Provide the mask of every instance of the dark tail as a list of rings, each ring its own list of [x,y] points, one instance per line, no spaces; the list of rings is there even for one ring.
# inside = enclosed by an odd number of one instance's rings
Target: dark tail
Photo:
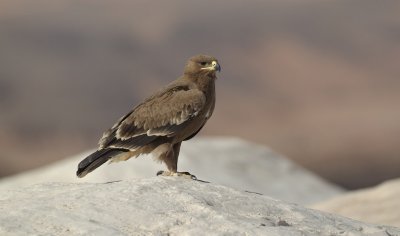
[[[78,164],[78,169],[76,173],[76,175],[80,178],[84,177],[85,176],[106,162],[111,158],[119,154],[127,151],[128,150],[120,149],[115,149],[108,148],[104,149],[98,150],[87,157]]]

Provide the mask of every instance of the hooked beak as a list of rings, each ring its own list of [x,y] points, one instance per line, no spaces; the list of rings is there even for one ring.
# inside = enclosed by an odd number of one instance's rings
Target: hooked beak
[[[212,61],[211,66],[207,67],[201,68],[201,70],[218,71],[219,72],[221,71],[221,67],[218,63],[217,61]]]
[[[221,67],[218,63],[217,61],[213,61],[212,64],[213,70],[220,72],[221,71]]]

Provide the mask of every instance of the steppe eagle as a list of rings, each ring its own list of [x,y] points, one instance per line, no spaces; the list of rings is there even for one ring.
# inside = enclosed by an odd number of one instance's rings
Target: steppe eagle
[[[216,72],[221,69],[217,59],[211,56],[203,55],[198,55],[189,59],[186,65],[182,76],[154,94],[135,107],[108,130],[103,135],[99,142],[99,149],[87,157],[78,164],[77,177],[83,177],[101,165],[108,161],[114,162],[125,160],[143,154],[151,153],[156,156],[159,160],[165,163],[167,167],[168,171],[159,171],[156,175],[173,176],[184,176],[196,178],[188,172],[178,172],[177,165],[181,143],[192,138],[200,131],[212,114],[215,106],[215,88]]]

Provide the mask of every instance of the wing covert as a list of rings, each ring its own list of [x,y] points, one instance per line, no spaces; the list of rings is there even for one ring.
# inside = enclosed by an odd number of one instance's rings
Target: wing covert
[[[137,139],[151,141],[158,136],[165,136],[169,137],[173,136],[187,125],[193,117],[197,116],[204,107],[206,100],[205,96],[199,89],[191,89],[187,86],[178,85],[166,89],[154,95],[137,106],[129,113],[125,116],[109,130],[105,133],[100,141],[100,146],[111,146],[118,147],[118,142],[125,148],[130,146],[128,143],[133,145],[133,141]]]

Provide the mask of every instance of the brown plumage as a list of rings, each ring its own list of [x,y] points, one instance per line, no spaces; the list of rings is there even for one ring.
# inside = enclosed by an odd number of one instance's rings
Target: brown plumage
[[[177,172],[177,163],[181,142],[192,138],[200,131],[212,114],[215,106],[215,88],[216,72],[221,70],[217,60],[213,57],[204,55],[198,55],[189,59],[185,67],[183,76],[174,81],[138,105],[130,112],[119,120],[114,126],[104,133],[99,142],[99,149],[87,157],[78,164],[77,177],[83,177],[101,165],[110,160],[112,162],[126,160],[132,157],[136,157],[141,154],[151,153],[167,165],[168,171],[162,171],[157,174],[166,175],[186,175],[194,177],[187,172]]]

